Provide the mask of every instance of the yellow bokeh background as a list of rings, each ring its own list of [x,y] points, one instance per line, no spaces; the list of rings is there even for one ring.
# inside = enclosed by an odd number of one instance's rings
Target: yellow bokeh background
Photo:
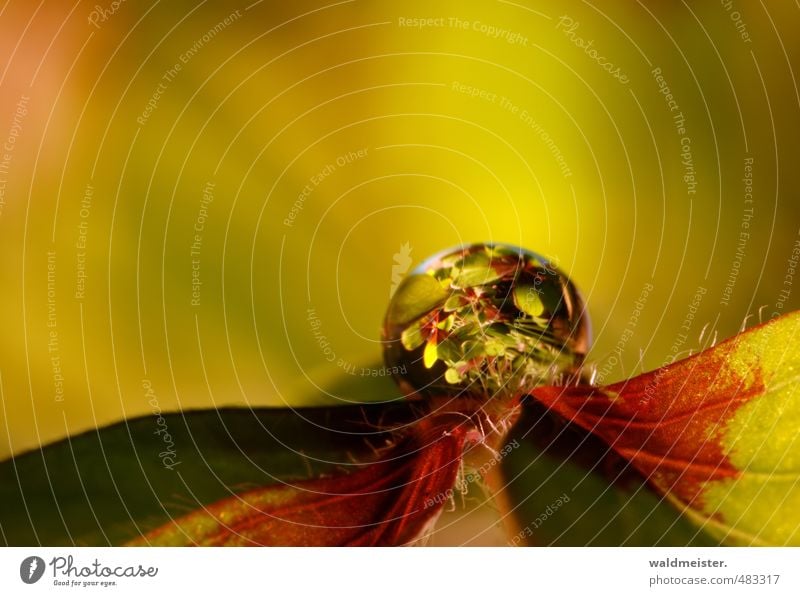
[[[0,153],[0,277],[1,456],[154,409],[142,382],[149,381],[162,411],[229,405],[292,407],[390,399],[397,394],[386,379],[359,376],[380,360],[379,327],[407,245],[415,263],[440,250],[464,242],[505,241],[554,257],[583,291],[595,329],[591,357],[607,383],[654,367],[758,321],[800,305],[791,259],[800,228],[797,65],[799,9],[790,2],[372,2],[214,2],[34,4],[11,0],[0,15],[0,140],[12,148]],[[679,109],[672,111],[655,75],[658,68]],[[686,120],[679,133],[674,115]]]

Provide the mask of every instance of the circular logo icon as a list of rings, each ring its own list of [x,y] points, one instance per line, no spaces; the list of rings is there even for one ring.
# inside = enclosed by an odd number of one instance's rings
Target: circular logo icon
[[[37,556],[29,556],[23,560],[20,566],[20,576],[22,581],[27,584],[33,584],[40,580],[44,573],[45,569],[45,563],[43,559]]]

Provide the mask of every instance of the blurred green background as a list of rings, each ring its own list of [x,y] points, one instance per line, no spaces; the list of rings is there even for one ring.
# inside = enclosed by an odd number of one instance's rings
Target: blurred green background
[[[361,367],[380,362],[379,327],[396,277],[433,252],[464,242],[505,241],[554,257],[584,293],[594,326],[593,360],[604,383],[645,370],[737,332],[742,325],[797,308],[800,298],[792,264],[800,226],[798,121],[800,98],[793,70],[798,61],[798,5],[788,2],[492,2],[167,2],[29,3],[11,0],[0,12],[0,241],[1,387],[0,457],[126,417],[171,410],[226,405],[299,406],[382,400],[397,395],[388,380],[361,376]]]

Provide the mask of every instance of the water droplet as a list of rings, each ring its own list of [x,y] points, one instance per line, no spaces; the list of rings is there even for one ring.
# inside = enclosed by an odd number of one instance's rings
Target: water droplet
[[[578,371],[588,350],[590,334],[588,317],[581,296],[567,276],[538,254],[506,244],[475,244],[442,252],[428,259],[403,280],[392,297],[383,326],[384,357],[388,367],[402,372],[395,379],[408,396],[467,395],[489,397],[525,392],[539,385],[563,383]]]

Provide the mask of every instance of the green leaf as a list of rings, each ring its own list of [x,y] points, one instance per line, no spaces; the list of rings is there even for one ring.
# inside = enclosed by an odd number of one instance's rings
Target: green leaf
[[[541,317],[545,310],[545,307],[539,295],[539,291],[535,286],[521,284],[514,287],[513,292],[513,298],[515,304],[519,310],[533,317]]]
[[[414,418],[407,404],[377,405],[367,406],[294,410],[276,409],[219,409],[141,417],[71,437],[0,463],[0,537],[8,546],[117,545],[132,540],[176,517],[237,493],[283,480],[305,479],[325,473],[354,470],[353,461],[367,461],[375,455],[372,446],[384,446],[388,435],[376,429]]]
[[[447,363],[453,363],[462,359],[461,351],[458,344],[449,338],[441,341],[437,347],[437,357]]]
[[[435,363],[438,359],[438,352],[437,345],[435,341],[427,341],[423,354],[423,362],[426,369],[430,369]]]
[[[455,311],[459,309],[466,304],[466,300],[462,296],[458,294],[454,294],[445,301],[443,309],[447,312],[451,312]]]
[[[503,272],[498,270],[492,266],[491,258],[485,253],[480,252],[467,255],[454,269],[455,274],[453,278],[452,285],[458,288],[462,288],[485,285],[494,281],[502,277]]]
[[[650,485],[711,535],[729,545],[800,545],[800,349],[800,312],[795,312],[749,330],[695,356],[623,382],[605,387],[544,387],[533,390],[533,398],[564,417],[601,438],[649,480]]]
[[[441,330],[445,331],[449,331],[453,328],[454,322],[454,316],[451,314],[437,323],[436,327]]]
[[[415,323],[405,328],[401,334],[401,342],[404,348],[410,351],[415,349],[422,345],[425,341],[425,337],[422,333],[422,329],[420,323]]]
[[[457,384],[462,380],[462,376],[456,368],[448,368],[445,373],[445,379],[448,383],[453,384]]]
[[[410,276],[404,279],[398,287],[390,304],[387,314],[387,323],[391,326],[404,326],[418,319],[444,302],[448,296],[446,289],[432,276],[422,274]]]
[[[467,361],[482,357],[485,355],[484,342],[472,340],[467,340],[462,344],[463,356],[463,360]]]
[[[497,356],[501,356],[505,354],[505,347],[503,343],[499,341],[493,339],[485,341],[484,349],[487,356],[493,357]]]

